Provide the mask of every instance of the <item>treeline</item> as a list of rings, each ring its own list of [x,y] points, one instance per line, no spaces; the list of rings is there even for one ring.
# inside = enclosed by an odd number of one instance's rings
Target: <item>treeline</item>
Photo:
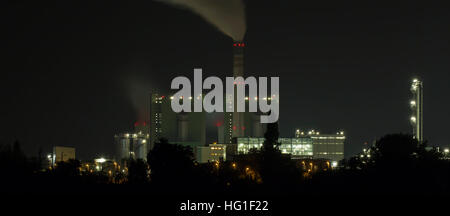
[[[377,141],[374,146],[355,156],[340,162],[339,169],[333,169],[326,167],[315,172],[308,170],[300,163],[281,153],[278,148],[278,124],[269,124],[265,136],[265,142],[260,150],[252,150],[249,154],[236,157],[231,161],[215,162],[200,164],[196,162],[191,147],[171,144],[165,139],[159,140],[148,154],[147,161],[141,160],[128,161],[127,175],[119,173],[112,175],[100,172],[82,172],[80,161],[75,160],[59,163],[52,169],[43,169],[41,158],[26,158],[17,142],[12,146],[3,146],[0,150],[0,164],[2,172],[0,182],[6,190],[58,190],[62,187],[68,189],[81,190],[132,191],[151,191],[157,193],[178,193],[199,194],[203,193],[255,195],[282,195],[287,192],[304,196],[316,196],[346,194],[364,195],[378,193],[409,195],[427,194],[434,195],[448,194],[450,182],[450,162],[434,149],[427,148],[427,143],[419,143],[409,135],[401,134],[387,135]]]

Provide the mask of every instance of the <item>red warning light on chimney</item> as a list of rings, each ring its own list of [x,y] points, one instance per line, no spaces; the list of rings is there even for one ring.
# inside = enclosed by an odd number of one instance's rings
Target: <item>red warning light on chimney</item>
[[[223,122],[219,121],[217,122],[216,122],[215,126],[218,127],[222,126],[223,124]]]

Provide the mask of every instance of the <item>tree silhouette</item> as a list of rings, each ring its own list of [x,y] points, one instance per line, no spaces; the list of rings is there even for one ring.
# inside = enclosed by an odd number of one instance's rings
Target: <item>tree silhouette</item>
[[[265,141],[264,140],[262,151],[265,152],[269,153],[270,152],[277,152],[280,144],[278,141],[279,135],[278,122],[274,123],[267,124],[267,129],[264,135]]]
[[[383,137],[377,141],[373,150],[373,160],[409,160],[415,157],[419,150],[419,142],[410,135],[402,134],[391,134]]]
[[[284,155],[280,152],[279,147],[280,143],[278,141],[279,136],[278,123],[271,123],[267,125],[267,129],[264,135],[265,139],[263,146],[260,153],[259,160],[259,172],[263,182],[267,187],[273,190],[278,191],[283,187],[293,187],[298,184],[301,179],[301,170],[296,166],[294,161],[291,160],[289,155]]]
[[[192,181],[194,170],[194,156],[191,147],[167,143],[169,142],[165,139],[160,139],[155,145],[153,149],[148,153],[147,160],[151,170],[150,178],[153,183],[166,185],[169,187],[174,187],[183,185],[187,184]]]
[[[54,174],[59,177],[66,178],[73,178],[78,177],[81,175],[80,170],[81,166],[81,162],[78,160],[74,159],[70,159],[67,161],[62,161],[57,163],[54,169]]]
[[[439,186],[443,191],[448,190],[449,174],[443,170],[449,170],[449,164],[436,149],[427,149],[427,142],[420,143],[410,135],[406,134],[390,134],[378,139],[374,147],[370,148],[369,154],[360,154],[349,159],[344,167],[354,171],[346,174],[360,176],[360,182],[364,182],[372,186],[368,190],[408,193],[413,191],[416,193],[429,193],[434,190],[430,190],[429,185]]]
[[[0,181],[14,182],[21,181],[28,177],[32,174],[33,170],[33,166],[28,159],[22,150],[19,141],[16,140],[11,147],[11,145],[0,146],[0,169],[4,175],[0,179]]]
[[[148,165],[145,161],[141,159],[136,159],[138,160],[131,160],[129,161],[128,172],[128,183],[135,184],[141,184],[148,183],[149,179],[149,169]]]

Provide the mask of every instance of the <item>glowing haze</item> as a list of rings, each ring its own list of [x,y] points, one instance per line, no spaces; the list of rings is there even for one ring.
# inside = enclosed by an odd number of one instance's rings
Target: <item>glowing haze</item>
[[[240,0],[156,0],[162,2],[180,7],[189,9],[196,13],[215,26],[221,31],[232,38],[236,41],[242,41],[244,37],[246,30],[245,11],[244,7],[244,3]]]

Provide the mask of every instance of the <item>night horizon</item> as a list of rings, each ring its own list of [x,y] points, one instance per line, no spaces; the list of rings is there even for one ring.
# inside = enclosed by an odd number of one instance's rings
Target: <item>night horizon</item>
[[[217,1],[197,0],[155,0],[124,2],[28,1],[7,1],[4,13],[4,52],[6,56],[1,83],[3,103],[0,127],[0,158],[7,170],[17,174],[18,182],[30,188],[40,188],[44,185],[70,185],[81,188],[86,185],[100,190],[137,191],[142,185],[145,191],[163,194],[167,191],[186,192],[188,203],[180,203],[187,209],[197,189],[208,194],[206,187],[214,188],[224,194],[253,194],[274,196],[289,187],[294,191],[312,195],[333,194],[338,192],[362,194],[366,182],[374,184],[370,192],[392,191],[406,197],[409,193],[442,195],[448,192],[449,142],[447,137],[450,103],[448,99],[450,74],[450,29],[448,25],[450,8],[419,1],[364,3],[325,1],[317,2],[241,0]],[[279,104],[279,117],[277,122],[261,123],[264,115],[278,114],[278,109],[252,113],[175,111],[173,101],[196,100],[197,92],[191,95],[172,97],[178,90],[170,88],[176,77],[186,76],[194,86],[194,69],[202,69],[202,82],[208,77],[219,77],[225,86],[225,77],[256,77],[279,78],[279,94],[273,94],[270,84],[267,96],[241,98],[244,104],[264,100]],[[210,92],[201,85],[203,91],[197,99]],[[175,179],[186,181],[172,188],[170,184],[179,184]],[[193,203],[195,208],[200,208],[202,203]],[[426,185],[437,188],[433,192]],[[199,199],[208,199],[198,194]]]

